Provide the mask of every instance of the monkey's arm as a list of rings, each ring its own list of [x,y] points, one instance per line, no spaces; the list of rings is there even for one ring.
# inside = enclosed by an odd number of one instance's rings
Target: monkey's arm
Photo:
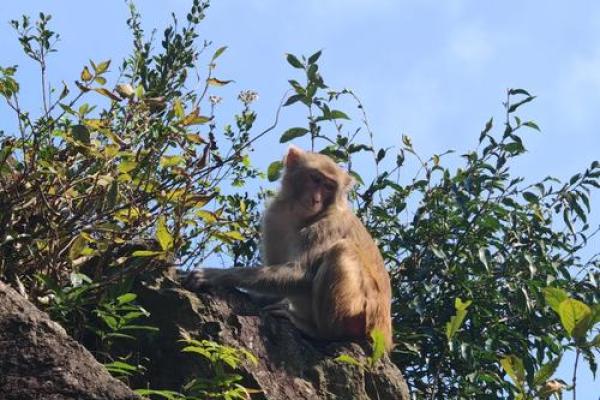
[[[312,275],[298,264],[292,263],[282,265],[251,268],[235,268],[227,269],[205,268],[192,271],[188,276],[184,282],[184,286],[189,289],[194,290],[204,286],[214,286],[237,287],[247,289],[260,293],[279,296],[283,296],[306,293],[310,290],[312,281]]]

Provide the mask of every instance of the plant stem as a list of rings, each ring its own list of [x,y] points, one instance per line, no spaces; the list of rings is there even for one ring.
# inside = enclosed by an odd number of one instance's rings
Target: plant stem
[[[577,375],[576,377],[577,372],[578,362],[580,354],[580,350],[578,347],[576,350],[576,355],[574,364],[574,368],[572,380],[573,394],[573,400],[576,400],[576,383]]]

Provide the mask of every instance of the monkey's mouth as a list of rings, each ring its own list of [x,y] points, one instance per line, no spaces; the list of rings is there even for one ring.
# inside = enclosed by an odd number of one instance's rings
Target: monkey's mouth
[[[311,200],[309,201],[303,202],[301,203],[302,207],[306,213],[310,216],[314,215],[318,213],[322,210],[322,202],[315,202]]]

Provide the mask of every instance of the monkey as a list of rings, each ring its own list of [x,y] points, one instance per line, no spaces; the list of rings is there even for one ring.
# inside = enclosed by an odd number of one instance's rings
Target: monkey
[[[291,145],[283,159],[284,170],[280,189],[268,206],[263,216],[261,229],[262,237],[261,255],[265,266],[253,268],[234,268],[228,269],[204,268],[191,271],[184,284],[188,289],[196,290],[204,286],[234,287],[269,296],[284,298],[286,300],[266,307],[273,314],[286,317],[301,331],[310,337],[327,340],[365,339],[376,328],[385,337],[385,346],[388,351],[393,347],[391,320],[391,284],[382,256],[371,235],[351,209],[348,200],[348,193],[354,181],[350,175],[326,155],[306,151]]]

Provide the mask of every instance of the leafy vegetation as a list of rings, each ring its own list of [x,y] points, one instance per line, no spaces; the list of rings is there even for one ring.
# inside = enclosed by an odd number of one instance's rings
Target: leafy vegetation
[[[312,149],[329,155],[346,166],[358,183],[351,197],[354,207],[380,245],[394,284],[393,312],[396,347],[390,357],[404,372],[415,398],[532,399],[577,392],[577,373],[581,360],[596,375],[600,316],[599,257],[582,258],[587,243],[599,230],[588,225],[592,194],[600,185],[600,163],[595,162],[565,183],[551,177],[531,183],[511,170],[512,162],[525,152],[524,134],[541,130],[536,123],[517,115],[534,97],[524,89],[508,89],[504,103],[505,118],[499,126],[491,118],[484,126],[474,150],[455,158],[452,152],[423,157],[405,135],[400,149],[378,148],[363,106],[353,91],[329,89],[319,68],[321,50],[307,57],[285,55],[297,79],[290,79],[291,91],[276,114],[292,106],[306,110],[306,120],[289,127],[254,128],[256,113],[251,109],[257,93],[241,91],[239,110],[230,120],[217,120],[219,88],[232,82],[217,75],[217,64],[227,47],[214,48],[209,41],[198,44],[198,28],[209,5],[207,1],[194,0],[184,23],[174,17],[156,48],[141,27],[140,16],[132,3],[127,23],[132,33],[132,53],[116,67],[118,80],[109,82],[115,61],[89,61],[73,84],[53,87],[48,80],[49,58],[56,50],[58,36],[50,28],[50,16],[42,14],[34,21],[26,17],[11,22],[26,57],[39,67],[42,90],[39,113],[23,109],[17,66],[0,66],[0,94],[17,119],[16,127],[6,126],[0,137],[0,277],[27,294],[93,351],[112,373],[123,378],[144,370],[118,351],[137,336],[155,330],[143,322],[147,312],[137,304],[133,278],[141,272],[174,264],[183,270],[212,257],[222,257],[225,263],[244,267],[258,262],[258,223],[267,191],[250,188],[278,178],[283,164],[276,159],[264,173],[253,166],[248,155],[254,145],[277,128],[280,143],[309,139]],[[247,395],[238,376],[223,369],[226,364],[233,368],[250,354],[201,340],[189,341],[185,351],[195,352],[215,365],[215,379],[190,382],[188,395],[234,398]],[[576,353],[572,377],[552,378],[566,351]],[[146,389],[145,394],[181,399],[181,393]],[[362,366],[375,364],[380,355],[374,353],[372,360],[340,359]],[[401,174],[411,164],[418,173],[408,180]],[[203,76],[194,70],[203,65]]]

